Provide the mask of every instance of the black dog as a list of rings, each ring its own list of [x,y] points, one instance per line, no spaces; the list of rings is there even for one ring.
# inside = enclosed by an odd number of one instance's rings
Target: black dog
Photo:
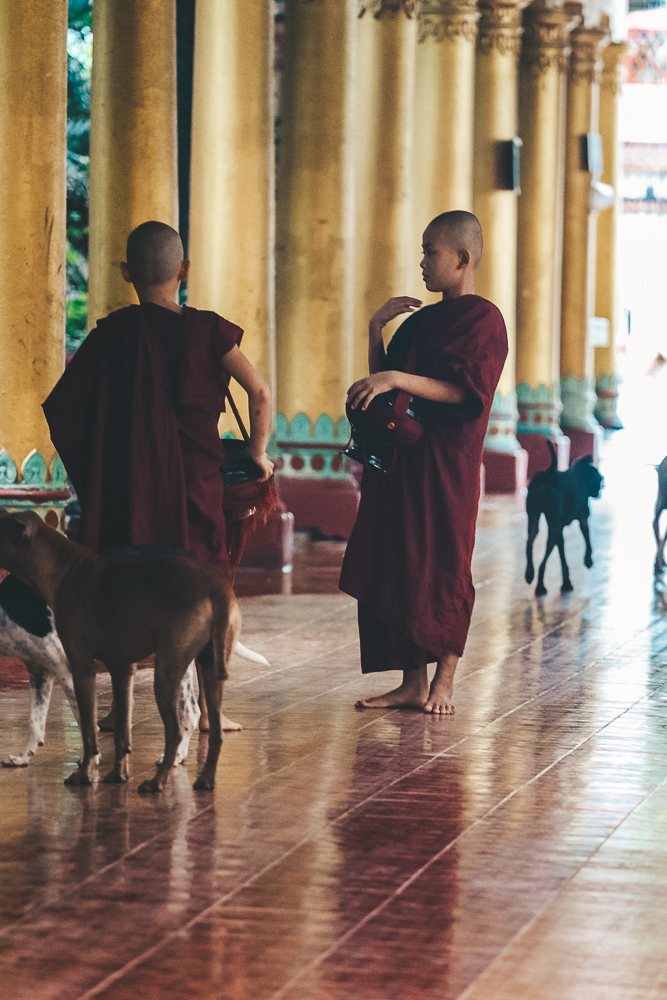
[[[592,462],[592,455],[587,455],[574,462],[567,472],[557,472],[557,451],[550,440],[546,440],[552,456],[548,470],[538,473],[531,479],[526,502],[528,517],[527,563],[525,577],[527,584],[534,580],[534,568],[532,554],[533,544],[538,533],[541,514],[545,515],[548,527],[548,535],[545,556],[539,568],[538,581],[535,593],[538,597],[547,593],[544,584],[545,566],[553,549],[557,544],[560,555],[563,579],[561,590],[566,593],[573,589],[565,556],[563,532],[564,527],[577,519],[586,544],[584,564],[589,569],[593,564],[588,522],[590,513],[589,498],[598,498],[603,485],[603,478]]]
[[[667,456],[657,469],[658,477],[658,493],[655,506],[654,515],[653,526],[657,547],[657,551],[654,566],[654,572],[655,576],[659,576],[665,571],[665,561],[664,554],[665,544],[667,540],[667,533],[661,538],[659,526],[660,516],[663,510],[667,509]]]

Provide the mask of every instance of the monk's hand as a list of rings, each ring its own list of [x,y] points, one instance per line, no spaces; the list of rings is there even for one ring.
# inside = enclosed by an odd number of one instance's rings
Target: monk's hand
[[[373,398],[380,394],[388,392],[397,387],[397,378],[399,373],[391,370],[370,375],[354,383],[348,390],[347,401],[352,408],[366,410]]]
[[[422,301],[418,299],[408,296],[391,297],[385,304],[373,314],[369,323],[370,328],[382,328],[393,319],[402,314],[408,312],[412,312],[417,309],[422,305]]]
[[[267,456],[266,452],[255,452],[249,447],[247,450],[248,455],[250,456],[257,466],[261,468],[263,473],[262,477],[257,480],[259,482],[266,482],[271,476],[273,474],[274,466]]]

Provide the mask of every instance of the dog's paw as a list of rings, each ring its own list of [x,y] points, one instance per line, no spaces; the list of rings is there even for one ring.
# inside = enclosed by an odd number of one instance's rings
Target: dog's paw
[[[593,560],[592,555],[586,555],[584,558],[584,564],[586,568],[591,568],[593,565]]]
[[[8,759],[2,761],[2,767],[5,768],[27,767],[29,763],[31,755],[10,755]]]
[[[562,583],[561,590],[562,593],[568,593],[573,591],[573,586],[572,582],[568,579]]]
[[[138,792],[141,794],[145,794],[158,793],[163,791],[163,786],[156,777],[152,779],[147,779],[138,786]]]
[[[542,584],[538,584],[535,590],[535,596],[540,597],[545,596],[547,592],[546,587]]]
[[[123,784],[128,782],[129,778],[129,770],[126,765],[123,767],[115,766],[111,771],[107,773],[103,779],[103,783],[110,784]]]
[[[525,576],[525,580],[527,584],[531,584],[534,578],[535,573],[534,571],[534,567],[526,568]]]
[[[64,784],[71,787],[76,786],[92,786],[95,775],[88,772],[90,771],[79,768],[75,771],[67,778],[65,779]]]
[[[207,776],[203,771],[193,785],[193,789],[196,790],[210,791],[214,790],[215,784],[215,776],[211,777]]]

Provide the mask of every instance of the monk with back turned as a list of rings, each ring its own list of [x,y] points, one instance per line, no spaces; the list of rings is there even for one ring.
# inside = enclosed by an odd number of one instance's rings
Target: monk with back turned
[[[397,448],[386,470],[369,465],[363,471],[360,508],[343,563],[340,588],[357,599],[362,673],[402,670],[402,684],[385,694],[357,702],[359,708],[402,707],[438,714],[453,714],[453,679],[457,663],[464,650],[474,601],[471,567],[479,496],[482,450],[494,394],[508,352],[506,330],[500,311],[490,302],[474,294],[474,274],[482,256],[482,233],[477,217],[467,212],[448,212],[436,218],[424,232],[422,271],[427,290],[442,293],[442,301],[414,312],[422,303],[411,297],[392,298],[372,316],[369,327],[369,376],[351,385],[347,398],[351,407],[365,409],[376,396],[399,388],[415,398],[425,427],[421,438],[413,447]],[[381,331],[388,322],[404,312],[412,312],[385,349]],[[435,675],[429,686],[428,663],[436,663]],[[411,344],[414,365],[406,365]]]
[[[165,545],[182,549],[230,573],[223,503],[224,448],[217,429],[219,415],[225,408],[224,388],[232,375],[248,393],[250,418],[249,454],[268,480],[273,467],[266,454],[271,418],[269,387],[238,348],[243,330],[215,313],[178,305],[179,284],[187,279],[189,268],[178,233],[164,223],[152,221],[138,226],[127,239],[127,261],[120,265],[124,279],[135,287],[140,303],[116,311],[97,322],[43,406],[53,441],[74,486],[82,511],[77,541],[99,552],[137,546]],[[227,719],[228,728],[241,728]]]

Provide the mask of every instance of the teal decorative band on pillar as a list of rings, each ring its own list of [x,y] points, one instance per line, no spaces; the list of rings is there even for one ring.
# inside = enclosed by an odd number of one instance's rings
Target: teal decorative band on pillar
[[[517,387],[517,400],[519,415],[519,420],[517,429],[518,433],[534,433],[552,437],[559,434],[559,417],[562,409],[562,405],[557,387],[549,387],[543,384],[534,389],[524,383]]]
[[[12,457],[5,448],[0,448],[0,508],[10,513],[26,510],[36,511],[50,526],[56,528],[61,527],[64,508],[71,496],[67,483],[66,471],[60,458],[56,456],[51,465],[50,474],[42,455],[34,449],[25,457],[18,470]]]
[[[301,413],[296,415],[290,424],[283,414],[277,414],[275,436],[278,455],[275,466],[281,477],[347,480],[350,476],[348,461],[341,453],[350,439],[350,423],[342,416],[336,427],[329,415],[320,415],[313,427],[307,415]]]
[[[594,411],[594,416],[603,428],[615,430],[622,429],[623,425],[617,411],[619,379],[617,375],[598,377],[596,384],[596,391],[597,399]]]
[[[572,429],[577,429],[594,433],[598,425],[593,415],[594,408],[597,400],[595,389],[595,381],[593,376],[586,376],[579,378],[569,376],[560,380],[560,391],[563,408],[561,416],[561,426]]]
[[[484,443],[484,450],[507,453],[514,453],[520,446],[516,437],[518,415],[516,394],[504,397],[496,391],[490,417],[487,432]]]

